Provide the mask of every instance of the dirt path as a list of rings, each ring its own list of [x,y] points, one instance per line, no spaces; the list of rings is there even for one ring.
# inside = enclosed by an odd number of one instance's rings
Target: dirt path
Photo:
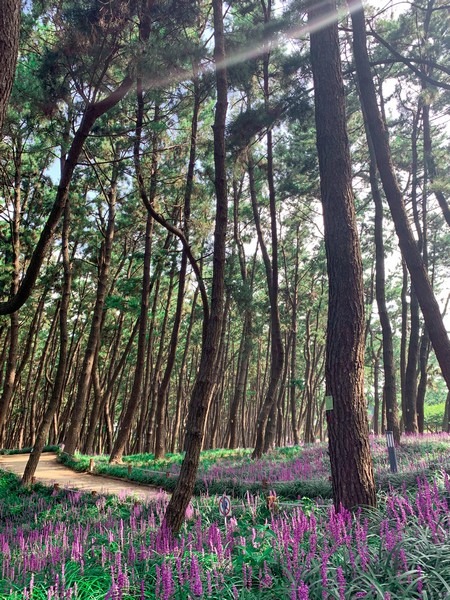
[[[86,473],[77,473],[58,463],[55,453],[43,453],[41,457],[35,474],[36,480],[46,485],[53,486],[56,482],[62,488],[78,489],[83,491],[117,495],[122,497],[131,496],[151,500],[160,497],[162,492],[156,488],[102,476],[98,476]],[[0,469],[13,472],[21,476],[24,471],[29,455],[24,453],[14,455],[0,455]]]

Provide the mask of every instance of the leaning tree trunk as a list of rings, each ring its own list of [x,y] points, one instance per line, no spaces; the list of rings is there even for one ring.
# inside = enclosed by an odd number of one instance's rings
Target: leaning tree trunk
[[[152,218],[148,213],[147,218],[145,240],[144,261],[140,311],[137,356],[132,388],[128,402],[121,415],[119,430],[109,459],[109,463],[121,462],[124,451],[130,435],[134,419],[139,402],[145,365],[145,353],[149,299],[150,283],[150,264],[152,240],[153,222]]]
[[[314,80],[316,129],[324,220],[329,288],[326,369],[327,418],[334,504],[338,511],[341,506],[352,508],[356,505],[376,505],[376,498],[373,470],[369,444],[367,410],[364,393],[364,300],[361,258],[351,184],[352,178],[349,144],[346,130],[345,97],[340,60],[338,29],[336,21],[311,33],[311,62]],[[309,21],[314,24],[336,12],[335,0],[327,0],[309,10]]]
[[[213,269],[210,313],[205,327],[199,369],[190,402],[185,441],[185,454],[177,484],[167,508],[164,520],[164,526],[174,533],[178,532],[184,520],[185,512],[193,493],[200,456],[204,426],[210,402],[217,384],[217,362],[223,323],[225,292],[225,276],[227,217],[227,186],[225,156],[225,126],[227,110],[227,76],[224,64],[225,54],[223,19],[223,0],[213,0],[214,30],[215,45],[214,54],[216,70],[217,99],[213,129],[214,137],[214,151],[216,208],[213,259]]]
[[[439,306],[434,295],[420,252],[410,226],[401,191],[395,175],[386,129],[378,107],[376,93],[371,71],[366,39],[364,11],[361,0],[347,0],[352,14],[354,55],[362,102],[367,116],[369,130],[372,138],[378,168],[398,238],[401,251],[411,277],[411,281],[418,299],[431,341],[445,381],[450,390],[450,342]]]
[[[117,183],[113,181],[108,199],[109,211],[107,228],[100,252],[98,270],[97,294],[92,316],[91,326],[78,383],[77,393],[72,410],[70,423],[65,438],[64,450],[69,454],[74,454],[77,448],[87,405],[87,402],[92,380],[92,376],[100,340],[103,320],[103,313],[107,291],[107,285],[111,261],[115,222],[115,208],[117,189]]]
[[[6,113],[8,102],[14,79],[16,63],[18,54],[19,44],[21,4],[21,0],[2,0],[2,4],[0,12],[0,71],[1,75],[0,80],[0,133],[1,133]]]
[[[27,462],[21,481],[23,485],[27,485],[31,483],[43,449],[46,443],[51,426],[63,393],[67,362],[68,348],[68,333],[67,322],[71,288],[72,276],[69,252],[69,232],[70,210],[69,202],[65,208],[62,236],[62,251],[64,278],[60,308],[59,315],[60,337],[59,356],[57,370],[50,400],[39,428],[33,447],[33,449]]]
[[[15,160],[15,170],[13,196],[13,210],[12,221],[10,225],[11,231],[11,237],[12,277],[10,293],[13,298],[19,289],[20,273],[21,268],[20,261],[21,246],[20,241],[20,230],[22,203],[21,196],[22,172],[22,156],[21,139],[17,140],[17,156]],[[17,365],[19,346],[19,316],[17,312],[10,314],[10,326],[8,356],[2,394],[0,398],[0,447],[2,444],[5,432],[4,428],[10,405],[14,392],[15,384],[17,380]]]
[[[118,87],[105,98],[93,104],[87,106],[79,127],[74,136],[62,171],[55,199],[52,208],[31,256],[27,270],[22,279],[17,293],[9,300],[5,302],[0,302],[0,315],[10,314],[17,311],[28,299],[33,289],[46,253],[50,246],[60,219],[64,212],[65,205],[67,201],[71,180],[80,155],[83,149],[84,143],[97,119],[114,107],[125,97],[132,85],[133,79],[127,76]]]

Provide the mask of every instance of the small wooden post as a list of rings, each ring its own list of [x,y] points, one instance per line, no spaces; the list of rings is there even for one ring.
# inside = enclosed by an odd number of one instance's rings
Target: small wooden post
[[[92,458],[90,458],[89,463],[89,467],[88,471],[89,473],[93,473],[95,465],[94,459]]]
[[[128,464],[127,471],[128,478],[130,478],[132,470],[132,465],[130,464]]]

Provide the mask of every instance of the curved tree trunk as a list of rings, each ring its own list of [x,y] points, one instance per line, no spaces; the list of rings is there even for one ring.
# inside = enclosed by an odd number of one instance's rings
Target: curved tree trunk
[[[126,77],[115,91],[102,100],[87,106],[79,127],[75,134],[64,164],[54,203],[32,255],[26,272],[16,293],[10,300],[0,303],[0,315],[10,314],[17,311],[28,299],[33,289],[46,253],[53,239],[54,234],[65,207],[74,170],[78,162],[79,157],[83,149],[84,143],[97,119],[119,103],[129,91],[133,83],[133,79]]]
[[[326,369],[327,418],[334,504],[337,510],[342,506],[350,509],[357,505],[375,506],[376,500],[373,470],[369,444],[367,410],[364,394],[364,301],[361,258],[353,200],[351,162],[346,128],[345,97],[341,68],[337,22],[311,33],[311,61],[314,81],[316,130],[325,231],[325,240],[329,286]],[[318,22],[336,12],[335,0],[327,0],[309,11],[309,23]]]
[[[167,400],[170,380],[175,362],[179,331],[182,317],[183,303],[185,291],[187,266],[187,255],[185,250],[183,249],[178,281],[177,301],[168,354],[164,374],[158,390],[155,420],[156,427],[155,438],[155,460],[164,457],[166,450],[166,429],[165,424]],[[183,231],[185,239],[189,241],[189,227],[191,215],[191,199],[194,181],[199,109],[200,111],[201,98],[198,79],[194,77],[194,104],[191,125],[190,152],[184,197]]]

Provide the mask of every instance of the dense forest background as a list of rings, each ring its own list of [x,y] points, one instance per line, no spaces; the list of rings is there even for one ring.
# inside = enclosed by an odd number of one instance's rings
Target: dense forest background
[[[70,180],[67,201],[30,297],[17,312],[0,317],[0,447],[34,446],[41,425],[48,421],[46,441],[89,453],[164,453],[182,450],[189,400],[198,369],[212,279],[217,181],[214,168],[214,111],[217,90],[212,63],[214,26],[210,2],[147,2],[152,19],[142,12],[142,2],[62,1],[25,2],[22,18],[19,59],[0,146],[0,290],[5,302],[20,290],[47,221]],[[244,0],[226,5],[224,24],[228,103],[225,140],[228,189],[224,312],[214,390],[205,425],[203,448],[255,446],[258,419],[269,393],[275,399],[266,418],[274,431],[269,443],[280,446],[326,438],[325,355],[328,288],[314,114],[314,99],[306,9],[298,0],[279,2]],[[449,204],[450,10],[444,0],[419,0],[413,3],[376,2],[366,8],[366,28],[379,108],[387,128],[394,165],[414,236],[442,312],[448,325],[450,217]],[[402,432],[449,431],[449,396],[431,345],[383,196],[361,106],[351,46],[352,22],[343,10],[339,25],[357,223],[362,249],[365,303],[365,389],[371,429],[378,434],[386,429],[386,394],[395,394]]]

